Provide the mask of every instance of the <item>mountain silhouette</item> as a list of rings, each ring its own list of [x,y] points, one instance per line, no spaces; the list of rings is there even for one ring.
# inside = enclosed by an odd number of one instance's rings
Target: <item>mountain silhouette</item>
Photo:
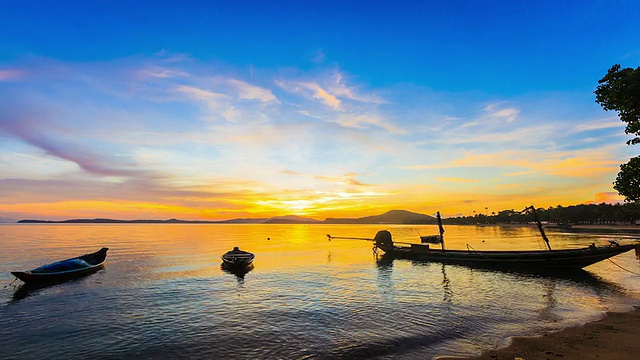
[[[173,218],[166,220],[123,220],[98,218],[92,219],[74,219],[57,221],[47,220],[21,220],[17,223],[159,223],[183,224],[196,223],[213,223],[258,224],[332,224],[436,224],[436,219],[431,216],[412,212],[404,210],[392,210],[383,214],[363,217],[359,218],[328,218],[324,221],[317,220],[293,215],[279,216],[268,218],[241,218],[219,221],[197,220],[181,220]]]

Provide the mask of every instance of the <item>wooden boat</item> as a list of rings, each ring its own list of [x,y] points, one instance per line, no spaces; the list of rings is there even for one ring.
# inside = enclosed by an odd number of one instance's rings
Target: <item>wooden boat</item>
[[[399,243],[392,240],[391,232],[385,230],[379,231],[373,239],[355,238],[349,239],[371,240],[375,243],[373,251],[381,250],[385,253],[395,258],[423,261],[430,261],[479,267],[503,268],[508,269],[529,269],[539,271],[544,271],[566,269],[580,269],[636,248],[636,254],[640,254],[640,243],[623,245],[613,242],[608,246],[597,247],[594,243],[585,248],[553,250],[538,218],[534,206],[524,209],[532,215],[547,246],[548,250],[494,251],[477,251],[469,247],[465,250],[445,250],[444,243],[444,230],[439,212],[437,218],[440,231],[440,235],[421,237],[421,242],[436,243],[441,243],[442,249],[431,248],[429,244]]]
[[[397,245],[392,240],[391,234],[384,230],[378,232],[374,239],[375,247],[396,258],[423,261],[431,261],[479,267],[492,267],[518,269],[528,268],[541,270],[560,269],[580,269],[606,259],[631,250],[639,246],[635,244],[620,245],[615,242],[608,246],[597,247],[593,244],[587,248],[555,250],[495,251],[477,251],[472,249],[462,250],[449,250],[432,248],[427,244],[409,244]]]
[[[26,283],[48,283],[59,282],[87,275],[95,272],[104,267],[106,261],[108,248],[102,248],[99,251],[45,265],[39,267],[28,271],[24,271],[10,272],[16,277]]]
[[[223,262],[222,266],[229,268],[242,268],[247,267],[253,263],[255,256],[254,254],[246,251],[241,250],[237,247],[233,247],[235,248],[221,256]]]

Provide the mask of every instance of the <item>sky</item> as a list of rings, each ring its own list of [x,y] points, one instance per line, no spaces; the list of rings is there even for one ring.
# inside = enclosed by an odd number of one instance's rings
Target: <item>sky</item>
[[[620,166],[639,151],[625,144],[624,124],[613,111],[605,112],[595,101],[594,89],[611,66],[640,67],[640,2],[636,1],[327,1],[60,1],[3,1],[0,13],[0,220],[82,218],[219,220],[296,214],[321,220],[330,217],[360,217],[400,209],[429,214],[440,211],[445,217],[514,209],[622,201],[612,186]]]

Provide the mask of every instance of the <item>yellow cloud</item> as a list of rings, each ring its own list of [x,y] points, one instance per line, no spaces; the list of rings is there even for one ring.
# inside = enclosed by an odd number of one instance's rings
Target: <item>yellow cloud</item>
[[[586,203],[593,203],[597,204],[604,203],[612,204],[616,203],[620,203],[624,202],[624,197],[620,196],[618,193],[614,192],[599,192],[594,195],[594,201],[589,201]]]
[[[451,182],[470,183],[474,183],[479,181],[475,179],[460,178],[452,177],[437,177],[436,180],[438,181],[447,182]]]

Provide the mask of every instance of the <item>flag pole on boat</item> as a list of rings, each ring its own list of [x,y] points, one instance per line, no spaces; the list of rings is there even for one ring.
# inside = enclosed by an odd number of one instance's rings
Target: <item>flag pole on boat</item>
[[[439,210],[436,214],[436,216],[439,228],[440,242],[441,242],[442,250],[446,249],[445,248],[444,241],[444,237],[443,235],[445,231],[443,227],[442,222],[441,216]]]
[[[523,210],[523,212],[527,212],[531,214],[534,220],[541,235],[547,246],[548,250],[552,251],[550,244],[548,237],[547,237],[543,228],[542,224],[539,219],[535,208],[533,205],[531,205]]]

